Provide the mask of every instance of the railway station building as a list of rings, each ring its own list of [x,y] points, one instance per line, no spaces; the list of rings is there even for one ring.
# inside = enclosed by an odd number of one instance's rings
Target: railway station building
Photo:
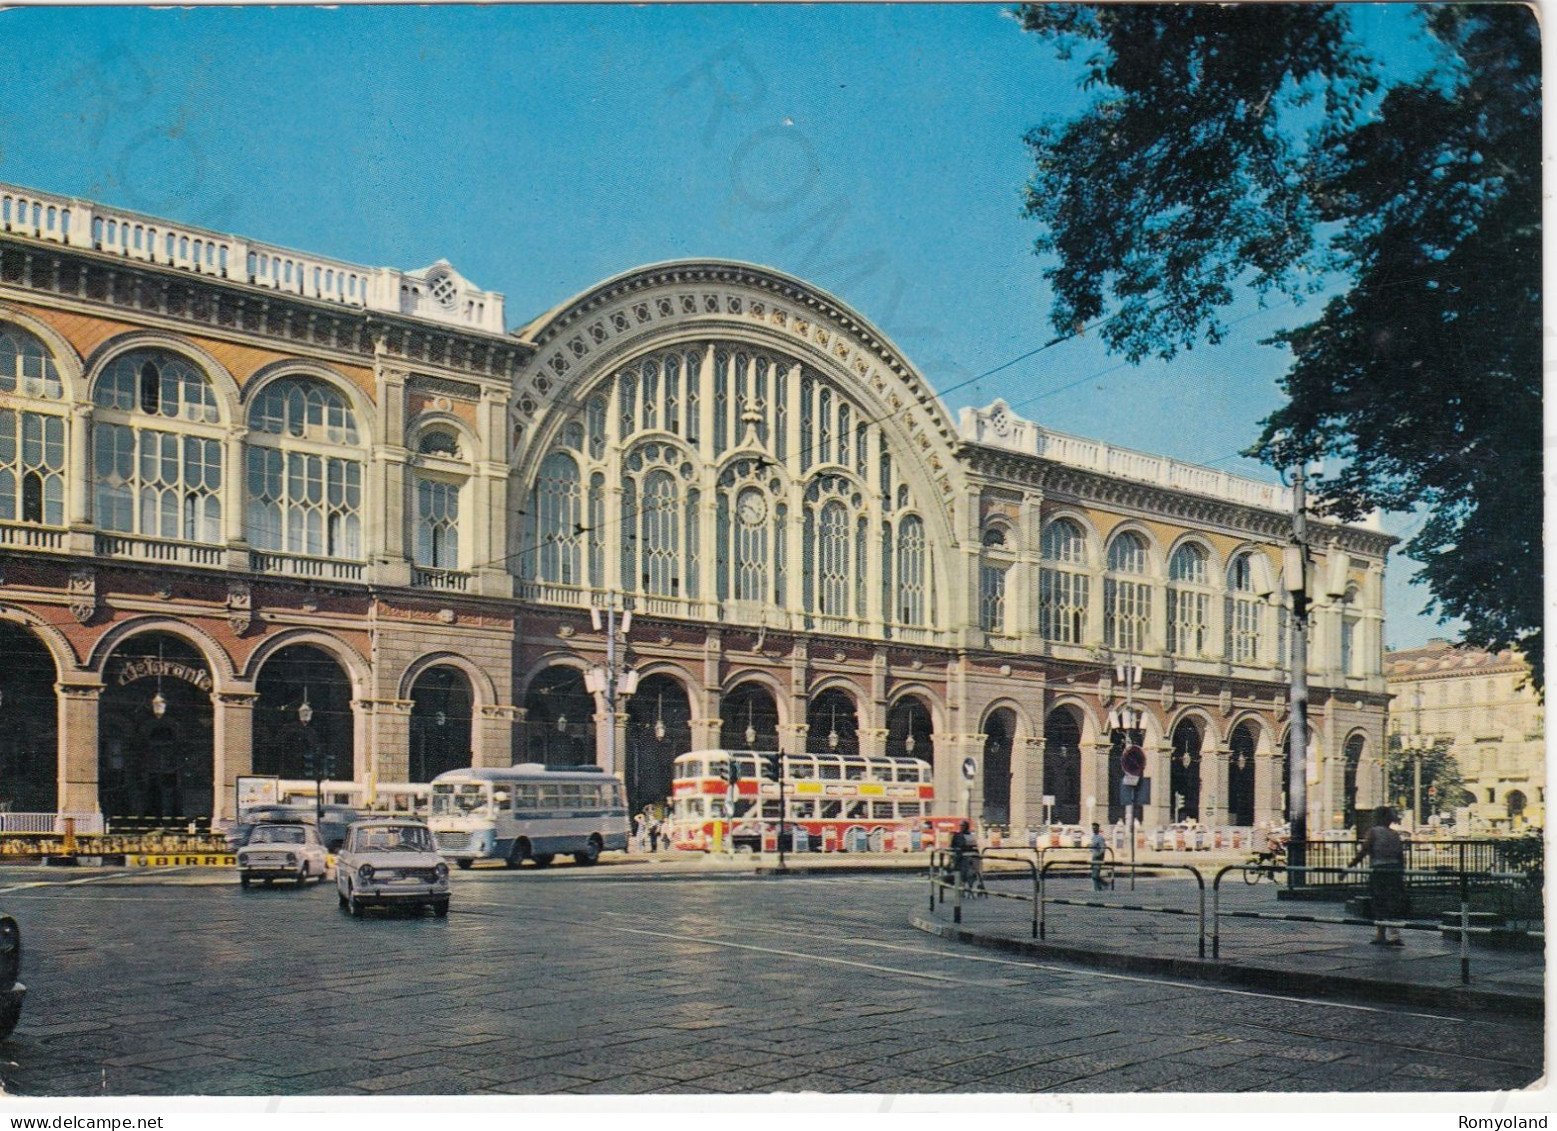
[[[665,800],[675,755],[706,747],[915,756],[934,765],[937,811],[1015,827],[1119,818],[1120,709],[1133,706],[1154,787],[1147,824],[1263,825],[1284,813],[1288,610],[1280,571],[1292,504],[1284,487],[1048,430],[999,402],[952,415],[922,373],[864,316],[806,282],[754,264],[705,260],[652,264],[603,281],[513,329],[501,294],[481,290],[445,261],[415,271],[360,266],[72,198],[0,185],[0,806],[15,812],[200,819],[231,816],[239,776],[303,777],[310,758],[364,794],[466,765],[597,763],[624,777],[634,806]],[[1333,829],[1382,798],[1384,535],[1376,527],[1312,521],[1310,829]],[[614,657],[617,695],[602,676]]]

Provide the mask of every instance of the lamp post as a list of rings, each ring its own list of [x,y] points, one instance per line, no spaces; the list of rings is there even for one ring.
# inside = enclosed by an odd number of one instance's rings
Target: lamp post
[[[316,787],[316,824],[322,836],[323,832],[322,823],[323,810],[322,793],[322,784],[324,777],[323,760],[312,731],[305,731],[307,762]],[[314,710],[309,702],[308,689],[305,684],[302,702],[297,709],[298,722],[307,729],[314,715]]]
[[[616,773],[616,753],[615,748],[617,701],[619,696],[631,696],[637,689],[640,674],[634,669],[618,671],[617,631],[618,595],[611,593],[604,608],[591,604],[590,612],[593,627],[596,632],[604,630],[606,637],[606,664],[602,667],[598,666],[585,673],[585,685],[590,692],[601,695],[606,705],[606,753],[601,767],[608,773]],[[632,610],[623,610],[620,622],[620,632],[624,642],[631,631]]]
[[[1291,638],[1290,699],[1291,723],[1287,758],[1289,823],[1288,874],[1290,886],[1302,886],[1306,861],[1307,805],[1306,787],[1308,735],[1307,720],[1308,698],[1307,677],[1308,655],[1307,540],[1304,468],[1300,462],[1293,472],[1292,495],[1292,540],[1284,552],[1284,580],[1292,602]]]

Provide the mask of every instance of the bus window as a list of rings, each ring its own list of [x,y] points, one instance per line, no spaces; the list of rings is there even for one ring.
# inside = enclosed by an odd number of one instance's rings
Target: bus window
[[[855,800],[846,803],[844,815],[846,819],[852,819],[863,818],[866,814],[868,806],[868,802],[863,800]]]
[[[554,809],[558,807],[560,796],[558,786],[554,784],[542,784],[537,787],[538,791],[537,802],[539,808],[546,809]]]
[[[734,816],[738,818],[745,817],[752,815],[757,801],[753,798],[739,797],[736,799]]]
[[[817,768],[814,759],[797,757],[790,759],[790,775],[792,779],[814,779],[817,775]]]
[[[759,777],[757,765],[753,759],[742,758],[737,760],[739,768],[739,774],[742,779],[750,779]]]
[[[811,819],[814,815],[814,803],[808,800],[789,802],[789,818],[796,820]]]
[[[892,819],[894,816],[894,803],[890,801],[874,801],[872,804],[872,817],[876,819]]]
[[[866,773],[866,766],[862,763],[855,763],[851,762],[845,764],[844,768],[845,772],[845,780],[854,781],[864,780]]]
[[[679,776],[694,778],[700,778],[707,774],[707,763],[701,759],[690,759],[684,763]]]
[[[778,819],[781,817],[781,812],[780,803],[775,799],[766,799],[762,801],[762,810],[761,814],[763,818]]]
[[[820,816],[825,819],[835,819],[841,816],[842,808],[842,802],[835,800],[826,800],[821,803],[821,811]]]
[[[570,809],[578,808],[581,803],[581,793],[579,785],[572,783],[558,785],[558,803],[560,807]]]
[[[819,778],[823,780],[840,780],[842,775],[842,766],[836,761],[821,761],[819,768]]]
[[[517,786],[515,790],[517,807],[527,809],[534,809],[539,805],[538,794],[538,786],[534,784],[522,784]]]
[[[903,817],[917,817],[921,815],[921,807],[919,802],[899,802],[899,815]]]

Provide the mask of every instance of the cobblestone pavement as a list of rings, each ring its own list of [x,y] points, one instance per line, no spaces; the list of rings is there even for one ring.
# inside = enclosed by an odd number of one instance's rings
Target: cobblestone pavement
[[[1085,970],[961,948],[908,927],[925,889],[916,876],[715,876],[643,882],[615,871],[563,868],[458,872],[449,919],[382,914],[355,921],[337,909],[333,888],[240,890],[230,873],[88,874],[7,870],[0,905],[22,922],[29,996],[20,1028],[0,1049],[0,1080],[11,1095],[936,1092],[1484,1091],[1526,1087],[1542,1073],[1542,1033],[1535,1023],[1281,997]]]

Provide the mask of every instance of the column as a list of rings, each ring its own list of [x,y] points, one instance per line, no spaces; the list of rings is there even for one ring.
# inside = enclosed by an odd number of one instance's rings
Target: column
[[[1226,822],[1229,749],[1224,742],[1211,750],[1202,752],[1200,780],[1200,822],[1213,827]]]
[[[247,469],[244,465],[244,443],[245,430],[238,421],[233,421],[223,440],[224,481],[221,492],[222,518],[222,538],[225,545],[225,564],[228,569],[247,570],[250,564],[249,549],[245,533]]]
[[[1086,829],[1093,822],[1106,823],[1108,803],[1108,760],[1112,743],[1101,739],[1090,744],[1081,746],[1081,787],[1079,823]],[[1092,806],[1087,805],[1090,797]]]
[[[370,790],[376,790],[380,783],[402,783],[408,781],[410,770],[409,748],[410,740],[410,720],[413,704],[412,700],[380,699],[371,704],[373,722],[369,771]]]
[[[505,767],[513,763],[513,738],[518,709],[510,704],[480,705],[473,718],[472,751],[472,767]]]
[[[720,737],[724,720],[718,717],[706,716],[691,721],[692,749],[718,749],[720,745]]]
[[[1011,824],[1014,829],[1032,827],[1041,823],[1043,818],[1042,796],[1044,784],[1043,776],[1044,740],[1036,736],[1024,736],[1014,740],[1012,754],[1013,771],[1012,786],[1012,811]]]
[[[58,719],[58,770],[57,807],[60,812],[81,812],[94,813],[99,810],[98,782],[99,760],[99,701],[103,685],[99,683],[56,683]]]
[[[789,723],[779,725],[779,734],[780,752],[784,754],[799,754],[805,752],[809,729],[808,723]]]
[[[1163,740],[1158,743],[1155,751],[1148,751],[1148,773],[1152,780],[1152,796],[1151,803],[1143,807],[1141,821],[1147,828],[1168,825],[1172,800],[1172,781],[1171,766],[1173,753],[1171,741]]]
[[[259,695],[251,689],[213,692],[212,699],[215,715],[214,735],[213,804],[213,820],[236,817],[236,778],[251,774],[253,767],[253,714]]]
[[[69,424],[70,430],[68,456],[70,474],[66,477],[68,537],[69,549],[76,553],[91,554],[94,549],[94,526],[92,488],[92,433],[93,407],[89,404],[73,408]]]
[[[887,728],[870,728],[860,727],[857,731],[857,736],[860,755],[869,758],[885,757],[888,732]]]

